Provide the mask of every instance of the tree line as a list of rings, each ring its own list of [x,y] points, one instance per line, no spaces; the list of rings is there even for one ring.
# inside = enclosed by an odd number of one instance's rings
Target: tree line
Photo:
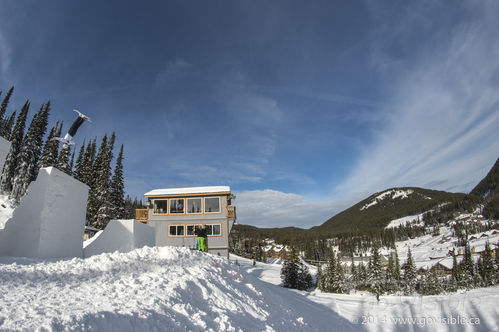
[[[349,267],[343,263],[341,252],[330,249],[327,263],[318,265],[316,283],[312,283],[308,269],[299,258],[296,249],[292,249],[290,254],[286,256],[281,272],[281,278],[284,287],[293,288],[301,290],[309,290],[315,287],[323,292],[338,293],[348,293],[353,290],[368,291],[375,295],[379,301],[379,295],[401,293],[408,295],[420,294],[425,295],[435,295],[447,292],[454,292],[459,289],[471,289],[477,287],[487,287],[497,285],[499,281],[499,255],[494,256],[491,246],[487,243],[485,251],[475,264],[474,262],[469,244],[465,246],[465,252],[461,262],[457,263],[457,255],[453,254],[453,265],[450,276],[439,276],[435,267],[419,276],[410,248],[404,264],[400,265],[398,254],[396,250],[392,251],[388,258],[388,264],[383,268],[378,242],[372,247],[367,265],[362,262],[355,264],[353,258]]]
[[[0,184],[1,193],[7,195],[16,205],[27,192],[29,184],[36,179],[40,169],[44,167],[55,167],[89,186],[86,220],[86,225],[99,229],[103,229],[111,219],[134,218],[134,207],[142,208],[142,203],[129,197],[125,199],[123,171],[124,147],[121,145],[113,170],[111,165],[114,157],[114,146],[116,138],[114,131],[110,136],[106,133],[100,141],[99,147],[97,137],[87,143],[84,141],[77,154],[69,144],[59,148],[60,143],[52,138],[61,137],[63,121],[57,121],[46,136],[51,107],[50,101],[45,102],[34,115],[26,131],[28,112],[32,104],[27,100],[18,114],[16,110],[7,116],[7,108],[15,88],[11,86],[0,105],[0,135],[11,143],[10,149],[5,161]]]

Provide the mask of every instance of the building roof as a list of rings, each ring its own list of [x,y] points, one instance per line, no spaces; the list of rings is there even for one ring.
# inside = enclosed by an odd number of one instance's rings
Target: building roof
[[[158,196],[179,195],[200,194],[223,193],[230,193],[230,186],[207,186],[205,187],[199,187],[177,188],[155,189],[144,194],[145,197],[152,196]]]

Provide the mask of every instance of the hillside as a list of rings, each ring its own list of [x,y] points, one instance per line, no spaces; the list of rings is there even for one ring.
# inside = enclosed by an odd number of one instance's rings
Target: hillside
[[[378,229],[386,227],[390,221],[410,215],[416,215],[428,211],[444,204],[457,202],[463,199],[467,195],[463,194],[410,187],[405,188],[392,188],[373,195],[329,219],[321,225],[311,228],[312,231],[323,232],[345,232],[366,230],[376,228]]]
[[[495,219],[499,219],[499,157],[492,168],[487,175],[470,193],[470,195],[478,196],[483,202],[484,206],[483,213],[486,217]]]

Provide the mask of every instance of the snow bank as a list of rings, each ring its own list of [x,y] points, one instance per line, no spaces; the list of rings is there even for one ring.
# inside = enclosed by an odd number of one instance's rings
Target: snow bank
[[[28,194],[21,199],[20,204],[13,212],[12,216],[5,224],[4,229],[0,229],[0,256],[15,256],[49,258],[56,257],[81,257],[88,190],[87,186],[55,168],[51,167],[40,169],[37,179],[28,186]]]
[[[4,163],[7,156],[10,150],[11,143],[2,137],[0,137],[0,170],[3,170]]]
[[[146,247],[126,253],[107,253],[84,259],[53,261],[25,259],[0,258],[0,329],[114,331],[321,331],[334,329],[338,331],[355,331],[354,326],[348,321],[324,306],[310,301],[297,292],[264,282],[246,272],[245,268],[231,263],[226,259],[217,256],[175,247]]]
[[[98,233],[88,240],[84,242],[84,257],[89,257],[98,254],[117,251],[126,252],[145,246],[155,246],[155,237],[154,228],[131,219],[129,220],[111,220],[103,231]]]
[[[409,197],[409,195],[413,194],[414,192],[415,191],[410,189],[406,190],[397,190],[393,189],[384,192],[372,199],[371,202],[366,204],[360,208],[361,211],[369,208],[374,205],[378,204],[378,202],[383,200],[387,198],[395,199],[398,198],[404,199]]]

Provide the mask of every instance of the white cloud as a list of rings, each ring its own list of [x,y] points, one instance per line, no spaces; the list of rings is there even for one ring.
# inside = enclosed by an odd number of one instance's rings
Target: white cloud
[[[176,57],[169,60],[166,64],[162,70],[157,73],[155,81],[155,88],[169,87],[174,84],[179,80],[192,65],[184,59],[180,57]]]
[[[269,189],[259,190],[236,192],[236,197],[235,204],[237,208],[238,223],[252,225],[267,228],[293,226],[304,228],[308,228],[321,224],[334,215],[352,204],[358,198],[342,199],[336,200],[308,201],[305,197],[291,193],[285,193]]]
[[[343,191],[351,190],[373,192],[396,186],[419,186],[445,190],[468,191],[486,174],[497,158],[499,150],[499,96],[497,92],[499,85],[499,64],[496,59],[499,54],[499,39],[496,34],[499,25],[494,15],[488,15],[485,8],[481,19],[455,28],[448,41],[434,49],[430,49],[401,73],[392,91],[391,103],[393,111],[388,126],[380,130],[372,146],[366,146],[363,155],[349,177],[336,189]]]

